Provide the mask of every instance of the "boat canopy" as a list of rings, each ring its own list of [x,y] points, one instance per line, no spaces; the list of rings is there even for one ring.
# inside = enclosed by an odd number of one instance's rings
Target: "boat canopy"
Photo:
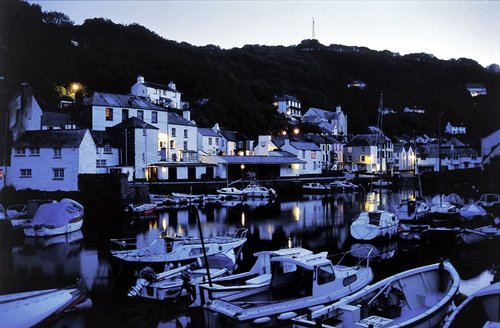
[[[31,226],[42,225],[56,227],[62,226],[68,223],[71,219],[75,218],[75,214],[82,210],[77,207],[73,203],[69,202],[57,202],[55,203],[42,204],[38,209],[35,215],[30,224]]]
[[[271,262],[279,262],[291,264],[302,267],[307,270],[313,270],[317,266],[327,264],[331,264],[331,261],[327,259],[327,252],[321,252],[321,253],[305,255],[305,256],[295,258],[287,257],[275,257],[271,259]]]

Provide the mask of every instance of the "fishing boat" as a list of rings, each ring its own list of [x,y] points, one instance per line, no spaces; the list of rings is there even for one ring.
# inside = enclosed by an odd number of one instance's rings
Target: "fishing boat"
[[[23,225],[23,230],[26,237],[44,237],[70,233],[81,229],[83,222],[84,206],[71,199],[65,198],[58,202],[43,204],[39,207],[34,217],[30,222]]]
[[[272,188],[267,188],[263,186],[259,185],[254,181],[252,181],[249,185],[242,190],[243,195],[246,197],[253,197],[268,198],[275,197],[277,196],[276,191]]]
[[[366,241],[378,238],[391,238],[397,236],[399,220],[395,214],[381,210],[368,211],[370,212],[364,211],[360,212],[353,220],[350,229],[351,236],[358,240],[364,240]]]
[[[489,242],[500,242],[500,227],[492,225],[484,226],[472,229],[464,229],[461,231],[460,238],[464,244],[473,244]]]
[[[111,250],[112,257],[126,262],[137,263],[155,263],[178,262],[191,261],[199,257],[203,256],[202,242],[201,238],[192,237],[166,236],[161,236],[155,240],[149,245],[138,249],[135,240],[127,239],[112,239],[110,242],[121,250]],[[241,228],[236,230],[233,236],[221,236],[205,237],[203,240],[207,256],[218,254],[224,254],[229,255],[234,249],[243,245],[246,241],[247,228]]]
[[[87,298],[83,289],[75,286],[61,289],[51,289],[31,291],[5,295],[0,295],[0,310],[1,326],[6,327],[51,327],[58,321],[68,312],[72,311],[89,309],[92,305],[91,299]]]
[[[272,271],[270,284],[212,300],[204,306],[205,327],[228,327],[236,326],[240,327],[269,326],[283,325],[309,308],[316,307],[342,298],[366,286],[373,278],[373,274],[369,264],[369,257],[359,261],[355,266],[346,266],[340,264],[344,257],[335,266],[327,257],[327,252],[316,253],[295,258],[283,256],[271,258],[271,265]],[[366,265],[361,265],[361,261],[366,261]]]
[[[302,188],[303,192],[308,193],[327,193],[330,189],[330,187],[326,185],[316,182],[309,182],[311,183],[306,183],[302,185]]]
[[[477,291],[465,299],[451,314],[446,320],[443,328],[472,327],[500,327],[500,313],[499,309],[500,299],[500,282],[496,282]]]
[[[195,262],[176,268],[168,265],[166,271],[156,274],[152,268],[147,267],[139,272],[139,277],[134,286],[131,287],[127,295],[130,297],[139,297],[158,300],[163,300],[174,299],[191,294],[194,298],[195,292],[192,286],[196,283],[202,283],[208,281],[208,273],[211,279],[215,279],[219,277],[230,275],[234,268],[234,262],[228,257],[224,255],[213,255],[207,257],[208,265],[208,272],[204,262],[201,258],[197,258]]]
[[[446,261],[442,263],[437,263],[408,270],[386,278],[332,304],[293,319],[293,327],[341,327],[345,328],[378,327],[435,327],[443,320],[454,297],[458,292],[460,280],[459,274],[450,262]]]
[[[208,301],[239,292],[261,287],[269,284],[271,280],[271,259],[280,256],[296,258],[307,255],[312,254],[312,251],[302,248],[287,248],[271,251],[263,251],[255,253],[256,261],[249,271],[225,277],[212,279],[211,284],[205,283],[198,283],[194,286],[196,290],[196,297],[194,304],[198,306],[205,305]]]
[[[145,216],[154,214],[156,209],[158,205],[157,203],[143,203],[139,204],[129,204],[125,210],[128,213],[134,216]]]
[[[401,203],[394,207],[394,213],[396,214],[400,221],[417,221],[421,220],[426,216],[430,209],[430,208],[425,202],[412,199],[406,199],[401,201]]]

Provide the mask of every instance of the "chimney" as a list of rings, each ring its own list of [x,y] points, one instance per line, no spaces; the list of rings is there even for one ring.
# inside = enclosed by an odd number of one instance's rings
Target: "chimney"
[[[340,113],[341,111],[341,106],[339,105],[337,106],[336,107],[336,113]]]
[[[168,87],[172,89],[172,90],[176,90],[176,86],[174,82],[172,81],[171,80],[168,84]]]
[[[183,113],[183,118],[187,119],[185,120],[191,121],[190,118],[190,110],[184,110]]]
[[[218,123],[214,123],[216,124],[212,127],[212,129],[214,132],[219,132],[220,130],[220,128]]]
[[[142,83],[142,85],[145,81],[144,82],[144,77],[141,75],[140,74],[137,78],[137,83]]]

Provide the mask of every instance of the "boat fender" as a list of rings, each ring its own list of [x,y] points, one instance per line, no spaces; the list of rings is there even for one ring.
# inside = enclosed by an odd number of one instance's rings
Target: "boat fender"
[[[271,319],[272,318],[265,316],[267,317],[256,318],[258,319],[253,320],[253,323],[258,324],[266,323],[270,321]]]
[[[296,313],[292,311],[288,312],[285,312],[281,314],[278,316],[278,320],[289,320],[297,316],[297,313]]]

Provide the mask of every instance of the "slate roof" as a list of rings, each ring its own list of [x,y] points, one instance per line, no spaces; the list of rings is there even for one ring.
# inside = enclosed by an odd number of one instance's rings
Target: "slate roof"
[[[303,136],[304,140],[312,142],[319,146],[319,145],[324,144],[336,144],[340,143],[337,139],[331,136],[324,136],[316,134],[306,134]]]
[[[237,132],[231,131],[220,131],[221,135],[228,141],[232,141],[234,142],[238,141],[237,134]]]
[[[353,142],[356,140],[366,140],[366,141],[369,145],[376,146],[383,143],[392,141],[389,138],[384,135],[378,134],[360,134],[360,135],[353,136],[355,137],[350,141]]]
[[[166,109],[151,102],[142,97],[135,96],[130,94],[126,95],[105,93],[95,91],[93,95],[84,99],[83,104],[89,106],[95,106],[118,107],[124,108],[145,109],[162,111],[166,111]]]
[[[90,130],[91,135],[97,147],[102,147],[108,144],[111,146],[114,146],[114,142],[110,135],[105,131]]]
[[[149,124],[134,116],[135,117],[131,117],[112,127],[109,129],[144,129],[142,128],[149,129],[154,129],[158,130],[158,128],[150,124]]]
[[[42,117],[42,125],[54,127],[53,126],[63,127],[67,124],[71,123],[71,116],[69,113],[57,112],[44,111]]]
[[[293,141],[292,142],[291,140],[290,145],[297,149],[302,150],[309,150],[313,151],[320,150],[320,149],[317,145],[312,142]]]
[[[168,124],[180,125],[191,126],[196,126],[193,122],[189,121],[183,117],[175,113],[169,111],[168,114]]]
[[[276,95],[275,94],[274,99],[277,101],[290,101],[299,102],[296,97],[291,95],[285,94],[281,95],[278,96]]]
[[[158,83],[149,82],[148,82],[141,83],[147,87],[157,89],[166,90],[168,91],[180,93],[180,92],[172,88],[167,85],[160,84]]]
[[[198,128],[198,133],[202,135],[202,136],[215,137],[219,137],[219,135],[210,128]]]
[[[307,122],[318,122],[322,120],[327,120],[327,121],[331,120],[338,119],[338,113],[318,108],[310,107],[308,111],[306,113],[304,117],[303,115],[302,121]],[[312,115],[312,113],[314,114],[316,115]]]
[[[297,163],[301,164],[306,162],[294,156],[235,156],[218,156],[222,161],[228,164],[292,164]]]
[[[51,148],[55,147],[66,148],[78,148],[80,145],[87,130],[85,128],[80,130],[47,130],[25,131],[14,145],[14,148],[28,148],[32,147],[41,148]]]

